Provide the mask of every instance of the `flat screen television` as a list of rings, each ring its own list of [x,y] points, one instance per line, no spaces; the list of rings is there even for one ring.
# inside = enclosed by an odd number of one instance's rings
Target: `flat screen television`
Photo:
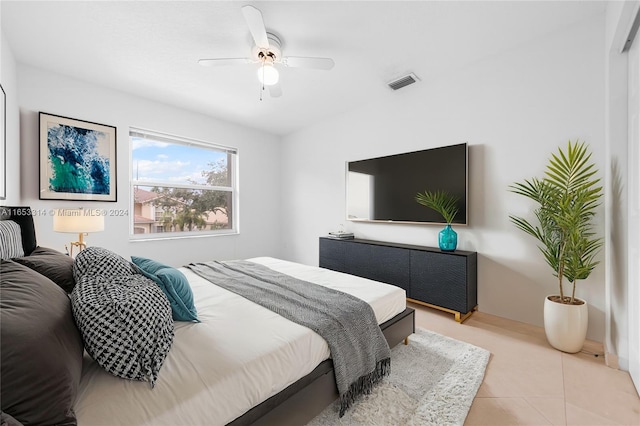
[[[439,213],[416,202],[415,197],[418,192],[443,190],[449,192],[458,198],[459,210],[452,223],[466,225],[468,220],[468,148],[466,143],[454,145],[351,162],[347,162],[347,219],[354,221],[405,223],[430,223],[441,224],[445,221]]]

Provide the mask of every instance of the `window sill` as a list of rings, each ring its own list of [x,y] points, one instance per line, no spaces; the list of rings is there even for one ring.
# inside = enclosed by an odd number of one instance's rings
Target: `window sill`
[[[188,239],[205,238],[238,235],[240,231],[234,230],[229,230],[225,231],[221,231],[212,233],[176,233],[154,234],[144,234],[130,235],[129,242],[139,242],[158,241],[169,240]]]

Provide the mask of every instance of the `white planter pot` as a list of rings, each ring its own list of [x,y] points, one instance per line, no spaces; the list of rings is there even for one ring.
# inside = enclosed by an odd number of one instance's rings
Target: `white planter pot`
[[[588,322],[588,309],[586,301],[580,305],[570,305],[553,302],[548,298],[552,296],[546,296],[544,306],[544,324],[545,332],[548,342],[555,348],[564,352],[573,353],[579,352],[582,348],[586,337]]]

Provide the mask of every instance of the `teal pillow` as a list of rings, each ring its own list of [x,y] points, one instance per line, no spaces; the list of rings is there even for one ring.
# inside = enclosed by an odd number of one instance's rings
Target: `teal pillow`
[[[176,269],[151,259],[135,256],[131,256],[132,262],[141,269],[145,276],[153,280],[162,290],[167,297],[171,305],[173,319],[177,321],[194,321],[199,322],[196,309],[194,303],[192,291],[187,279],[183,273]]]

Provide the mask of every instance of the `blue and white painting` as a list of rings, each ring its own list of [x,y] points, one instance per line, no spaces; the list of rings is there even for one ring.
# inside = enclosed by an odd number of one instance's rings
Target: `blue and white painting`
[[[41,199],[67,199],[115,201],[115,128],[41,113]]]
[[[63,125],[55,125],[47,128],[47,137],[51,175],[49,179],[49,190],[55,192],[74,193],[97,194],[108,195],[110,190],[109,161],[108,154],[101,153],[99,146],[108,143],[108,134],[98,131]]]

